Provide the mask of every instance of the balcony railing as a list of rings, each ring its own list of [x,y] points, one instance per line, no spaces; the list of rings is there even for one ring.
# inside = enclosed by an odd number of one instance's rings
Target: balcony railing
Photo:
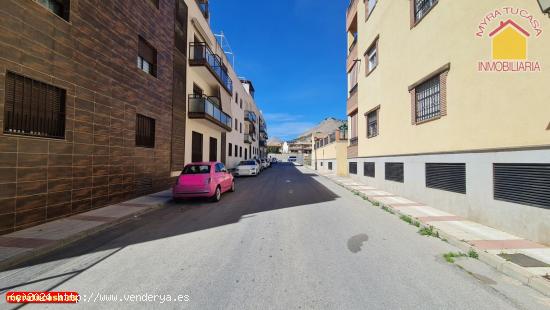
[[[261,124],[259,127],[260,132],[265,133],[267,133],[267,128],[265,124]]]
[[[253,142],[252,135],[250,134],[245,134],[244,137],[244,143],[251,144]]]
[[[352,138],[348,141],[350,141],[350,146],[354,146],[358,145],[358,137],[353,137],[355,138]]]
[[[253,112],[247,110],[246,112],[245,110],[245,120],[253,123],[256,123],[257,117],[256,119],[256,114]]]
[[[227,67],[223,63],[220,57],[214,53],[212,51],[205,42],[191,42],[189,50],[190,56],[189,61],[191,66],[206,66],[212,73],[217,79],[220,83],[228,92],[232,94],[233,88],[233,84],[231,79],[227,71]]]
[[[198,95],[189,95],[189,106],[188,113],[190,118],[203,118],[207,119],[229,131],[233,130],[232,129],[232,117],[222,111],[209,97]]]
[[[208,0],[196,0],[200,10],[205,18],[208,19],[209,17],[209,7]]]

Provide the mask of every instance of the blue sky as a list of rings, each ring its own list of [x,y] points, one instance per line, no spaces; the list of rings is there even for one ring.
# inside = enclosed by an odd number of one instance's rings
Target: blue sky
[[[346,90],[345,59],[346,55],[345,16],[348,0],[211,0],[210,4],[212,29],[217,33],[223,31],[235,55],[235,65],[238,75],[253,81],[256,91],[256,100],[268,122],[269,136],[290,139],[315,125],[325,118],[330,116],[345,119]]]

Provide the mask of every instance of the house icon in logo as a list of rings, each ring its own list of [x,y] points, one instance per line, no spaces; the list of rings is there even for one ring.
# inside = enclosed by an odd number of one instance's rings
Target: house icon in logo
[[[510,19],[500,23],[499,27],[492,31],[489,35],[492,39],[492,52],[494,60],[525,60],[527,57],[527,39],[530,35],[527,31]]]

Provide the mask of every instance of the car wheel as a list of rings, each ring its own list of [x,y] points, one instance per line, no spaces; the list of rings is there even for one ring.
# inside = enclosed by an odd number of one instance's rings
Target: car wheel
[[[219,185],[216,189],[214,196],[212,198],[213,202],[219,202],[221,199],[221,189]]]
[[[235,183],[233,180],[231,186],[230,190],[231,192],[235,192]]]

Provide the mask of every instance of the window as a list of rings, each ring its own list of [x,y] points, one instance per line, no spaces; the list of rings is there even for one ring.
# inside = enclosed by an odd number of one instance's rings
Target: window
[[[228,150],[228,156],[232,156],[232,145],[233,147],[232,143],[229,143]]]
[[[234,147],[234,151],[235,157],[238,157],[238,147],[236,144]]]
[[[328,170],[333,170],[333,164],[334,163],[330,162],[328,164]]]
[[[235,117],[235,130],[238,130],[238,121]]]
[[[202,162],[203,160],[203,135],[199,133],[195,132],[192,132],[192,162]]]
[[[44,7],[51,12],[67,21],[69,21],[70,13],[70,0],[35,0]]]
[[[239,157],[243,158],[242,157],[243,154],[242,153],[243,148],[241,147],[243,146],[239,147]]]
[[[367,138],[372,138],[377,136],[379,132],[378,119],[379,111],[379,107],[374,110],[370,112],[367,113]]]
[[[359,62],[355,62],[355,63],[352,68],[348,73],[348,87],[349,91],[348,98],[352,96],[357,91],[357,87],[358,81],[357,82],[358,76],[358,72]]]
[[[378,36],[365,53],[366,63],[367,61],[366,70],[366,74],[367,76],[372,72],[375,70],[378,65],[378,58],[379,60],[378,53],[378,43],[379,41]]]
[[[64,139],[65,135],[65,129],[66,91],[62,89],[25,77],[9,72],[6,73],[4,116],[4,132],[10,134],[15,134]]]
[[[321,168],[323,166],[323,162],[321,162],[320,164]]]
[[[243,102],[241,98],[240,103],[240,108],[243,109]]]
[[[136,117],[136,141],[135,143],[137,147],[154,148],[155,144],[155,119],[147,117],[143,115],[137,114]]]
[[[466,165],[463,163],[426,163],[426,187],[431,188],[458,193],[466,194]]]
[[[374,9],[377,3],[377,0],[367,0],[366,10],[366,17],[368,18]]]
[[[350,143],[353,145],[357,144],[358,137],[357,136],[357,113],[354,113],[354,114],[350,116],[350,126],[351,130],[350,135]]]
[[[388,162],[386,163],[385,164],[385,178],[386,180],[398,182],[403,183],[404,181],[404,164],[402,163]]]
[[[239,130],[241,134],[242,132],[242,123],[239,124]]]
[[[151,75],[156,77],[157,71],[156,73],[157,57],[157,51],[139,35],[138,46],[138,50],[137,65],[139,69]]]
[[[550,209],[550,201],[549,197],[550,189],[550,164],[522,163],[519,164],[511,163],[505,164],[493,164],[493,171],[494,193],[494,199],[497,200],[543,208]]]
[[[375,163],[373,162],[364,162],[364,176],[369,177],[375,178]]]
[[[413,25],[419,22],[423,17],[427,15],[430,10],[438,3],[438,0],[411,0],[414,5],[412,9],[413,11]]]
[[[217,161],[217,139],[210,137],[209,142],[209,161],[213,162]]]
[[[435,76],[435,77],[428,80],[417,86],[415,91],[416,111],[416,123],[421,122],[439,117],[441,112],[440,99],[440,79],[439,75]]]
[[[357,172],[357,162],[349,162],[349,173],[351,174],[355,174],[356,176]]]
[[[244,156],[245,160],[248,159],[248,151],[249,150],[245,149],[245,158]]]
[[[235,93],[235,102],[237,105],[239,101],[238,97],[239,99],[239,97],[238,93]]]

